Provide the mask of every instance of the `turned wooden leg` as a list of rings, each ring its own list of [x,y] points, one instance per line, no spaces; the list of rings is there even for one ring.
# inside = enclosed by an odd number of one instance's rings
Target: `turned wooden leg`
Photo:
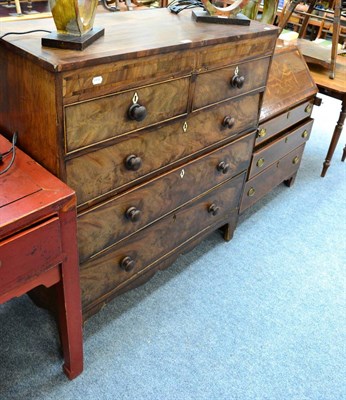
[[[346,158],[346,144],[343,150],[343,154],[341,160],[342,161],[344,162]]]
[[[336,147],[342,131],[346,115],[346,95],[344,95],[342,102],[342,106],[339,118],[335,128],[334,131],[330,145],[328,150],[326,158],[324,162],[321,177],[324,177],[329,167]]]

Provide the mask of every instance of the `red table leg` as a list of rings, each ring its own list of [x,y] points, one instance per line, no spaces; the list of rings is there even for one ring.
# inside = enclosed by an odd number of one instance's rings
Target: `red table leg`
[[[61,265],[62,280],[57,285],[57,297],[59,326],[61,342],[64,358],[63,370],[69,379],[73,379],[81,373],[83,369],[82,325],[81,302],[79,280],[79,269],[74,267],[78,264],[77,244],[76,233],[76,213],[74,204],[71,204],[69,209],[63,208],[60,213],[62,244],[63,250],[66,255],[66,259]]]

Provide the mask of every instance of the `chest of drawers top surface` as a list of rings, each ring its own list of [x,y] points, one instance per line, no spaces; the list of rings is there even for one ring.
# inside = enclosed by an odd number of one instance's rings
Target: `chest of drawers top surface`
[[[173,14],[167,9],[137,11],[133,13],[115,13],[97,15],[93,26],[105,28],[105,35],[83,51],[61,50],[41,47],[41,37],[46,34],[41,32],[21,36],[9,35],[2,40],[4,45],[29,58],[38,62],[46,69],[53,71],[65,71],[83,67],[128,59],[160,54],[176,50],[189,49],[231,42],[237,42],[240,37],[250,39],[272,36],[278,29],[274,26],[262,24],[252,21],[248,27],[217,24],[203,24],[194,22],[189,11],[183,12],[178,16]],[[53,19],[43,19],[30,21],[7,23],[1,27],[1,34],[8,32],[21,32],[25,30],[44,29],[52,31],[56,30]]]

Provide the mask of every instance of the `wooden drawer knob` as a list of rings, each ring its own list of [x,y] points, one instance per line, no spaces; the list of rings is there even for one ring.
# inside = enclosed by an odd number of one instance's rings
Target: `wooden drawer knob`
[[[215,204],[214,203],[210,205],[208,209],[208,212],[214,216],[216,216],[219,212],[220,208]]]
[[[127,256],[120,261],[120,265],[121,269],[122,269],[127,272],[131,272],[134,268],[135,266],[135,262],[131,257]]]
[[[125,160],[125,165],[128,170],[136,171],[141,167],[142,163],[142,162],[141,158],[135,155],[129,155]]]
[[[141,216],[141,211],[139,210],[135,207],[131,207],[127,209],[125,215],[126,213],[126,216],[130,221],[135,222],[139,221]]]
[[[131,105],[128,111],[128,115],[131,120],[135,120],[139,122],[144,120],[147,115],[147,112],[146,107],[141,105],[137,103]]]
[[[235,123],[235,119],[234,118],[230,116],[226,116],[223,121],[222,123],[222,127],[223,126],[227,128],[231,128],[233,127]]]
[[[234,75],[231,80],[231,86],[235,88],[242,88],[245,81],[245,77],[244,76]]]
[[[230,165],[224,161],[221,161],[217,166],[217,170],[223,173],[224,174],[225,174],[229,171],[230,167]]]

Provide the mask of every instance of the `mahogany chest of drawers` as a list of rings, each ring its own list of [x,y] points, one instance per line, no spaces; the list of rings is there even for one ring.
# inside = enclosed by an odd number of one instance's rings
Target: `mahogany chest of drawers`
[[[144,281],[156,271],[169,265],[181,253],[191,248],[210,232],[223,227],[225,240],[231,239],[237,221],[240,199],[252,153],[262,100],[277,35],[277,28],[252,21],[249,27],[196,23],[188,10],[175,16],[165,9],[97,16],[95,26],[104,26],[106,35],[82,52],[41,48],[42,32],[20,37],[6,36],[0,44],[1,92],[9,94],[1,99],[0,126],[7,131],[18,131],[18,144],[32,156],[76,191],[78,203],[78,236],[83,313],[84,319],[96,312],[114,296]],[[5,25],[7,30],[30,30],[32,22]],[[41,27],[54,29],[52,20],[41,20]]]
[[[313,121],[310,117],[317,92],[317,88],[310,74],[307,66],[296,46],[292,45],[285,45],[283,41],[278,40],[270,70],[268,82],[260,115],[260,120],[250,167],[241,202],[240,213],[251,206],[278,185],[283,182],[288,186],[292,185],[298,171],[306,142],[309,138],[312,127]]]

